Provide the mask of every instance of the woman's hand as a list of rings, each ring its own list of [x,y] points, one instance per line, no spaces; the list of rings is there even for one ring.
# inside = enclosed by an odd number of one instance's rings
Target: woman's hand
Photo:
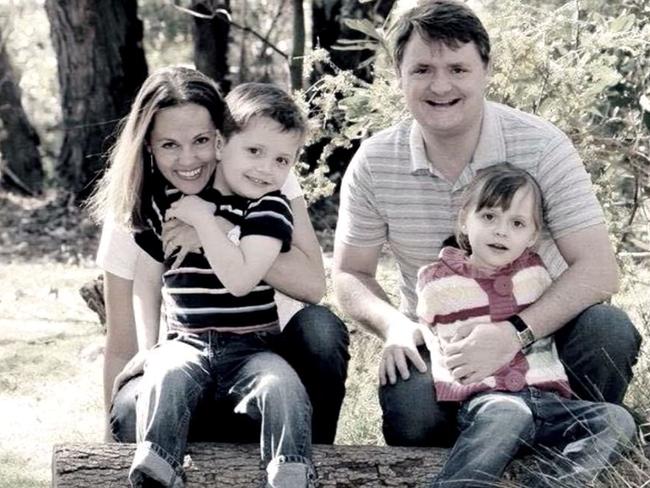
[[[195,228],[199,226],[207,219],[213,218],[216,210],[216,205],[194,195],[187,195],[172,204],[166,215],[167,219],[176,218]]]
[[[190,252],[198,252],[202,246],[195,228],[177,219],[172,219],[163,223],[162,229],[162,233],[164,257],[168,258],[174,251],[178,250],[178,253],[171,268],[175,270]]]
[[[114,399],[118,391],[129,381],[134,378],[143,374],[147,356],[149,351],[140,351],[128,362],[122,370],[115,378],[113,385],[111,398]]]

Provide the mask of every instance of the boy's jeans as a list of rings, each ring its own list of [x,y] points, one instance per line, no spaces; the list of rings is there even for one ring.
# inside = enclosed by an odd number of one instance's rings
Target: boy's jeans
[[[345,384],[347,373],[349,336],[345,324],[335,315],[325,307],[317,305],[309,305],[296,313],[281,333],[273,338],[272,350],[282,356],[298,374],[310,398],[312,406],[312,443],[332,444],[335,438],[339,414],[345,392]],[[216,398],[208,393],[202,398],[193,415],[188,436],[190,442],[222,442],[249,443],[259,441],[260,423],[246,416],[232,414],[237,403],[228,398]],[[143,376],[136,376],[124,384],[113,399],[110,418],[113,437],[118,442],[135,442],[136,420],[136,396]],[[215,423],[215,418],[226,421]]]
[[[530,448],[538,460],[539,472],[529,473],[522,486],[533,488],[560,486],[584,487],[597,476],[602,469],[616,460],[621,449],[631,444],[636,432],[635,424],[630,414],[619,405],[565,399],[554,393],[528,388],[519,392],[487,392],[476,395],[462,405],[458,413],[458,424],[461,431],[446,463],[433,482],[433,488],[449,487],[458,488],[493,486],[501,477],[508,464],[523,447]]]
[[[168,487],[183,487],[185,478],[182,463],[185,452],[190,419],[201,396],[208,390],[213,390],[216,396],[228,396],[236,399],[236,411],[261,420],[261,458],[268,463],[269,484],[275,487],[293,487],[306,486],[313,473],[310,460],[311,452],[311,406],[305,390],[296,373],[280,356],[268,351],[269,333],[225,334],[211,331],[199,334],[171,333],[169,339],[155,346],[148,357],[137,400],[137,437],[138,445],[129,477],[133,486],[140,486],[144,474]],[[296,473],[303,473],[302,484],[295,484]]]

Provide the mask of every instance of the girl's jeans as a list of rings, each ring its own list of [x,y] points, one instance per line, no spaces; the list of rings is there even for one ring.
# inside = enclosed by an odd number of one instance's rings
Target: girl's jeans
[[[616,461],[621,448],[631,445],[636,433],[634,419],[624,408],[618,405],[565,399],[554,393],[530,388],[515,393],[489,392],[479,394],[462,404],[458,414],[458,425],[461,432],[446,463],[433,482],[433,488],[462,488],[492,486],[500,479],[507,465],[522,448],[532,449],[538,461],[538,469],[528,474],[522,486],[534,488],[561,486],[577,488],[587,486],[603,468]]]
[[[210,331],[198,334],[182,333],[170,333],[169,338],[155,346],[148,356],[137,399],[137,438],[138,444],[129,477],[133,486],[140,486],[145,475],[169,487],[182,487],[184,483],[183,458],[185,453],[190,420],[200,398],[209,391],[218,397],[230,397],[236,404],[236,411],[261,420],[261,458],[268,463],[269,482],[271,486],[304,487],[313,475],[311,464],[311,406],[305,389],[296,373],[286,361],[276,354],[269,351],[269,333],[227,334]],[[296,482],[296,473],[303,478],[300,483]],[[215,417],[214,422],[219,423],[220,419]]]
[[[349,336],[345,324],[324,306],[309,305],[295,314],[281,333],[272,339],[272,350],[282,356],[298,374],[307,391],[313,408],[312,419],[312,443],[332,444],[335,438],[339,414],[345,392],[345,384],[347,373]],[[208,393],[201,399],[193,416],[189,433],[189,441],[201,441],[247,443],[256,442],[259,438],[260,426],[258,421],[247,416],[232,414],[236,404],[232,398],[216,398]],[[136,423],[135,400],[142,377],[138,376],[127,382],[118,392],[113,400],[111,412],[111,426],[114,439],[119,442],[135,442]],[[215,423],[215,418],[223,421]]]
[[[632,367],[636,363],[642,338],[625,313],[616,307],[600,304],[588,308],[554,334],[559,355],[567,371],[571,386],[577,397],[584,400],[608,402],[618,404],[622,403],[628,385],[632,378]],[[403,381],[399,375],[396,383],[381,387],[379,391],[380,402],[383,413],[383,432],[387,445],[414,446],[437,446],[450,447],[457,437],[456,420],[457,404],[449,402],[437,402],[433,389],[430,368],[424,374],[409,363],[410,378]],[[419,351],[425,363],[429,364],[429,353],[423,345]],[[427,405],[427,408],[414,409],[412,405]]]

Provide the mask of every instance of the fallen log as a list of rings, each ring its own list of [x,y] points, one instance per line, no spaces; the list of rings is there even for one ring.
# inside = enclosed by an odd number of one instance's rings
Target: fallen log
[[[386,487],[413,488],[426,486],[433,474],[438,472],[447,458],[448,449],[375,446],[316,445],[313,449],[313,460],[318,473],[320,488],[363,488]],[[135,444],[62,444],[54,447],[52,468],[53,472],[52,483],[53,488],[128,487],[127,474],[135,448]],[[188,453],[191,459],[186,468],[188,480],[187,486],[201,488],[242,488],[263,486],[265,475],[259,456],[259,444],[235,444],[195,443],[188,446]],[[640,486],[650,478],[647,460],[634,462],[622,461],[612,473],[606,473],[603,486]],[[501,486],[517,486],[515,482],[522,473],[532,468],[531,457],[516,461],[509,467]],[[613,479],[624,479],[630,484],[613,483]]]

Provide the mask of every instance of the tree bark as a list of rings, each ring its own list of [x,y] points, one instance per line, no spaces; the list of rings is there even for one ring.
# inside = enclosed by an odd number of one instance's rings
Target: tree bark
[[[194,46],[194,59],[196,68],[219,83],[224,94],[230,90],[230,82],[227,78],[229,71],[227,52],[228,54],[230,24],[222,14],[213,15],[219,8],[230,12],[230,0],[194,0],[192,4],[192,10],[206,15],[215,16],[209,19],[194,17],[194,28],[193,32]]]
[[[318,474],[319,486],[323,488],[375,488],[381,486],[412,488],[425,486],[442,467],[448,455],[448,449],[375,446],[333,446],[315,445],[312,458]],[[84,488],[96,486],[128,487],[127,475],[135,448],[135,444],[66,444],[54,446],[52,486],[56,488]],[[188,445],[188,452],[192,463],[186,468],[188,487],[252,488],[262,486],[265,475],[259,455],[259,444],[242,445],[197,443]],[[647,476],[647,465],[640,463],[638,469],[626,462],[617,464],[617,471],[629,482],[640,483],[628,486],[639,486]],[[509,486],[532,466],[529,457],[511,464],[500,486]],[[603,486],[611,486],[605,480]]]
[[[57,176],[62,184],[83,198],[91,191],[91,184],[105,164],[103,155],[112,142],[109,137],[114,134],[117,121],[127,113],[134,96],[147,75],[147,66],[142,45],[143,27],[137,16],[137,0],[126,0],[115,2],[108,0],[46,0],[45,5],[51,27],[51,34],[58,61],[58,75],[61,92],[64,132],[64,139],[56,169]]]
[[[4,36],[0,29],[0,152],[2,156],[2,164],[0,164],[0,174],[9,187],[20,189],[23,193],[36,194],[41,193],[43,182],[43,166],[38,147],[40,143],[39,136],[31,124],[23,108],[19,84],[10,58],[5,47]]]

